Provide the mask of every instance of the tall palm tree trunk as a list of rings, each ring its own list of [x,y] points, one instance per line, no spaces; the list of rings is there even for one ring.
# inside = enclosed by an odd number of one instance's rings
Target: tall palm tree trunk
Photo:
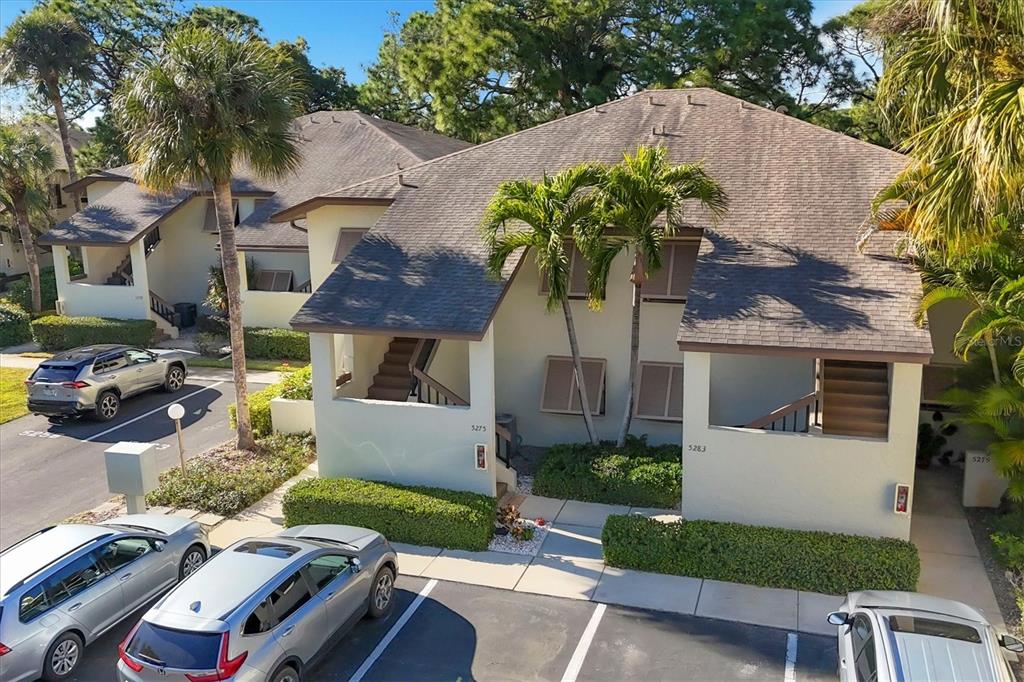
[[[37,313],[41,311],[41,298],[40,275],[38,259],[34,241],[29,222],[27,204],[23,194],[14,200],[14,210],[20,238],[25,256],[30,281],[31,301],[32,311]]]
[[[74,155],[70,140],[68,124],[59,88],[59,82],[56,77],[52,77],[47,84],[55,111],[65,159],[67,164],[70,183],[78,181],[78,175],[75,163]],[[79,194],[76,190],[72,195],[75,212],[81,211],[81,202]]]
[[[250,451],[254,446],[254,439],[251,425],[246,378],[246,365],[244,343],[244,332],[241,315],[240,274],[234,232],[234,213],[230,180],[215,182],[213,191],[219,232],[223,273],[227,295],[229,331],[233,373],[236,397],[237,449]]]
[[[616,447],[624,447],[630,429],[635,399],[639,349],[642,279],[638,279],[634,282],[633,293],[630,347],[629,373],[626,403],[621,427]]]
[[[577,384],[581,407],[589,439],[592,444],[597,444],[598,440],[594,425],[588,396],[585,384],[585,380],[575,327],[570,305],[568,299],[562,298],[562,305]]]

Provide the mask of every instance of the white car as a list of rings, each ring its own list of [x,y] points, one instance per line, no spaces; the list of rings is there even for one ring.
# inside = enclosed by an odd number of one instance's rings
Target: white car
[[[1007,634],[999,635],[978,610],[959,602],[916,593],[889,591],[850,592],[838,611],[828,614],[828,623],[838,626],[839,672],[841,682],[957,682],[963,680],[978,682],[1014,682],[1015,677],[1002,651],[1024,652],[1024,643]]]

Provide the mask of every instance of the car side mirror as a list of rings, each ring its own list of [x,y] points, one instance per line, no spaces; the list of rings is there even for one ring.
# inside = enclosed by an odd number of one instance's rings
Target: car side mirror
[[[351,570],[353,574],[358,574],[362,569],[362,565],[360,559],[356,558],[352,558],[351,563]]]
[[[1002,647],[1014,653],[1024,653],[1024,642],[1008,634],[1004,634],[999,637],[999,641]]]
[[[159,540],[151,540],[150,543],[153,550],[157,552],[162,552],[165,548],[166,542]]]
[[[828,623],[837,626],[845,625],[849,623],[849,614],[845,612],[837,611],[828,614],[827,619]]]

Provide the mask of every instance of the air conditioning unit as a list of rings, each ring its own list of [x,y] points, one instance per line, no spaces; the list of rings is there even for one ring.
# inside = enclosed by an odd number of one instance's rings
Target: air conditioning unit
[[[55,308],[58,315],[65,315],[65,310],[64,301],[60,299],[55,300]]]

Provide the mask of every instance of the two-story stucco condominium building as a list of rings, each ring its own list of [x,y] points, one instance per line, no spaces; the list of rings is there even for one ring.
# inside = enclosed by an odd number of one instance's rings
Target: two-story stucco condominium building
[[[584,161],[615,163],[642,144],[667,146],[672,162],[701,161],[730,194],[730,211],[717,225],[697,211],[666,248],[665,268],[645,285],[641,320],[639,398],[632,430],[654,442],[681,442],[683,449],[683,514],[687,517],[908,538],[910,516],[893,512],[897,486],[912,485],[923,365],[933,353],[929,332],[912,321],[921,281],[908,264],[892,257],[890,243],[875,242],[867,253],[854,246],[874,195],[906,162],[901,155],[707,89],[648,91],[373,179],[326,192],[277,212],[271,220],[304,222],[310,252],[356,242],[290,321],[294,328],[310,332],[320,474],[427,484],[494,494],[499,482],[516,483],[506,453],[518,443],[537,446],[585,440],[562,315],[545,313],[544,284],[530,253],[520,253],[499,282],[487,276],[479,227],[485,206],[501,180],[538,177]],[[620,423],[628,371],[631,292],[627,254],[614,263],[603,310],[589,311],[582,291],[586,264],[578,254],[573,264],[573,308],[595,420],[602,438],[614,438]]]

